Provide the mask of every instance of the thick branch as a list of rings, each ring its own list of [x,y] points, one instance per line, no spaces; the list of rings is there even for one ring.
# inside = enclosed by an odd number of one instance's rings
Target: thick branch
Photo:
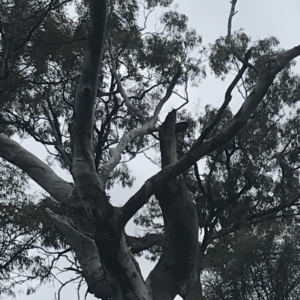
[[[95,241],[101,260],[105,275],[112,292],[112,299],[125,300],[129,299],[134,300],[141,300],[139,299],[151,300],[152,298],[148,287],[145,283],[141,274],[139,267],[126,242],[126,238],[124,232],[121,233],[112,219],[110,223],[106,222],[103,227],[98,229],[95,236]]]
[[[88,287],[90,293],[94,294],[97,298],[106,299],[110,299],[111,297],[100,261],[100,258],[95,244],[93,240],[86,236],[75,228],[71,221],[65,217],[60,216],[56,214],[48,208],[45,209],[49,215],[55,223],[56,225],[64,235],[68,243],[76,254],[79,261],[82,269],[82,273],[87,283]]]
[[[166,184],[156,187],[155,195],[159,202],[163,214],[166,238],[162,255],[158,263],[147,279],[151,287],[154,299],[173,299],[180,291],[186,281],[196,262],[197,257],[198,235],[198,228],[196,210],[188,190],[185,184],[182,175]],[[167,117],[160,130],[160,140],[162,159],[162,168],[177,161],[177,150],[175,134],[176,111],[174,109]]]
[[[2,134],[0,134],[0,157],[8,161],[18,167],[26,173],[37,183],[46,191],[58,201],[66,204],[73,207],[79,207],[81,206],[78,195],[76,190],[72,184],[65,181],[61,178],[47,165],[34,155],[28,151],[24,149],[21,145]]]
[[[73,123],[72,138],[74,153],[72,172],[75,183],[86,210],[89,214],[90,218],[92,218],[93,211],[98,210],[98,216],[112,210],[104,191],[104,186],[100,180],[95,168],[94,157],[94,153],[92,145],[92,141],[94,121],[94,108],[96,96],[98,88],[98,83],[104,45],[104,39],[106,30],[107,14],[107,5],[106,0],[90,0],[90,30],[87,41],[83,66],[75,100],[75,111]]]
[[[150,247],[157,246],[163,246],[165,238],[164,235],[160,234],[147,234],[143,237],[139,238],[131,236],[126,236],[126,238],[127,244],[133,254],[139,253],[150,248]]]
[[[119,223],[117,214],[118,210],[113,208],[105,192],[105,182],[100,180],[95,167],[92,143],[92,132],[94,125],[94,107],[96,95],[98,87],[98,81],[104,44],[104,37],[106,29],[107,7],[106,0],[90,0],[90,31],[86,48],[83,68],[75,100],[75,113],[73,125],[72,138],[74,153],[72,172],[80,198],[90,219],[91,219],[95,227],[95,242],[108,285],[110,289],[112,298],[121,300],[129,299],[136,300],[140,299],[151,300],[151,294],[145,284],[138,266],[126,243],[124,229]]]
[[[200,138],[198,138],[189,151],[184,155],[175,163],[166,167],[155,175],[148,179],[135,195],[131,197],[121,209],[123,222],[126,224],[131,217],[144,205],[151,195],[153,195],[156,187],[169,181],[188,169],[197,161],[206,155],[217,149],[230,140],[244,127],[245,127],[251,115],[261,101],[272,84],[275,77],[278,73],[288,65],[291,60],[300,55],[300,45],[293,48],[282,53],[274,60],[269,60],[259,71],[257,82],[252,92],[246,99],[241,108],[232,121],[227,124],[220,132],[211,138],[202,142]]]

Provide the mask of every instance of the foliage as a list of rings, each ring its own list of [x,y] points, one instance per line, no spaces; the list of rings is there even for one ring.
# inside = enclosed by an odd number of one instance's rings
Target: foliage
[[[299,248],[297,237],[299,232],[297,216],[299,212],[299,119],[300,77],[292,72],[294,62],[290,62],[277,76],[245,126],[236,135],[205,155],[200,163],[194,162],[192,168],[186,168],[180,176],[191,193],[196,209],[201,237],[196,264],[199,275],[197,279],[203,286],[203,295],[209,299],[287,299],[296,299],[299,289]],[[235,55],[236,51],[243,55],[251,48],[251,66],[244,74],[237,88],[245,101],[253,92],[259,76],[257,72],[273,61],[270,57],[282,54],[278,41],[275,37],[254,41],[243,31],[236,32],[230,37],[221,37],[208,47],[203,47],[201,37],[195,30],[188,27],[188,18],[173,7],[171,0],[137,2],[139,1],[112,1],[108,2],[108,23],[92,124],[91,140],[96,174],[100,174],[114,156],[113,149],[125,141],[123,137],[150,122],[163,96],[167,97],[169,90],[186,104],[189,100],[187,90],[190,85],[199,85],[206,75],[205,59],[215,76],[224,80],[229,72],[238,74],[245,64]],[[22,1],[7,1],[0,2],[0,133],[10,137],[32,138],[45,146],[52,161],[74,176],[74,133],[76,106],[75,99],[81,91],[75,91],[80,80],[90,18],[87,1],[76,1],[76,18],[68,16],[68,0]],[[44,210],[49,208],[73,228],[92,241],[96,240],[101,229],[105,233],[112,229],[102,220],[95,224],[82,208],[68,206],[48,195],[31,196],[27,191],[28,177],[17,168],[1,159],[0,164],[0,294],[12,294],[15,286],[30,279],[39,279],[41,284],[56,277],[58,260],[63,257],[71,263],[70,270],[75,271],[79,278],[86,276],[84,268],[80,265],[77,253],[69,247],[67,237],[53,225],[53,221]],[[196,117],[180,107],[175,127],[178,160],[193,149],[198,137],[217,120],[202,141],[207,141],[219,135],[225,127],[239,116],[227,106],[220,117],[218,108],[207,105],[204,112]],[[122,152],[122,160],[110,173],[105,184],[106,189],[112,189],[117,182],[123,187],[132,187],[136,177],[130,171],[127,163],[141,153],[154,150],[160,157],[151,158],[156,164],[161,163],[161,138],[157,134],[161,127],[152,126],[146,133],[130,140]],[[151,234],[167,235],[168,231],[162,223],[166,218],[162,209],[162,201],[157,190],[133,221]],[[134,253],[140,256],[142,251],[148,250],[147,258],[154,261],[162,257],[163,245],[160,240]],[[155,11],[162,11],[155,30],[149,30],[149,20]],[[29,287],[28,293],[36,291]],[[101,253],[110,257],[111,253]]]
[[[186,176],[186,181],[191,191],[197,208],[199,226],[203,240],[200,247],[201,257],[198,268],[204,273],[202,277],[204,293],[207,299],[253,299],[255,294],[260,299],[296,299],[299,287],[298,272],[297,219],[293,220],[299,213],[299,163],[298,130],[299,110],[297,102],[299,98],[297,94],[300,86],[299,76],[294,75],[288,67],[278,77],[246,127],[239,132],[235,138],[207,156],[204,169],[201,173],[197,164]],[[232,54],[226,45],[226,38],[220,38],[211,46],[210,65],[217,76],[223,77],[231,70],[235,70],[238,62],[232,63]],[[256,41],[249,45],[250,39],[244,34],[236,33],[234,40],[239,50],[244,52],[249,46],[253,46],[253,63],[258,66],[262,63],[261,56],[266,56],[277,52],[278,41],[274,38]],[[158,229],[155,220],[162,217],[157,202],[150,201],[144,213],[137,215],[135,222],[150,232]],[[193,130],[202,131],[210,124],[219,110],[208,105],[203,115],[199,117],[200,128],[195,127],[197,123],[191,123]],[[238,89],[245,98],[249,95],[255,80],[253,71],[249,70]],[[210,137],[218,133],[234,116],[230,109],[226,109],[222,118],[211,132]],[[195,138],[185,136],[182,142],[178,141],[181,151],[187,152]],[[149,249],[151,260],[159,258],[160,252],[156,249]],[[287,261],[286,269],[282,270],[280,264],[286,257],[289,252],[291,261]],[[278,278],[282,272],[289,272],[287,276]],[[275,250],[276,256],[272,254]]]
[[[204,263],[208,265],[207,274],[203,275],[204,288],[207,299],[251,299],[255,298],[264,299],[297,299],[299,294],[299,247],[297,237],[299,229],[294,225],[281,223],[273,221],[257,226],[253,229],[240,230],[236,235],[229,237],[223,239],[223,243],[214,248],[208,256],[209,262]]]

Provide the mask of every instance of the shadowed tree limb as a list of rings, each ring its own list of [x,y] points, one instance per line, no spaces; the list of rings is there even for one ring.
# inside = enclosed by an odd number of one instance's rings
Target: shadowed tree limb
[[[242,67],[232,82],[229,86],[225,94],[225,99],[223,103],[212,122],[205,128],[204,129],[199,139],[199,142],[204,141],[212,130],[213,130],[215,126],[219,121],[222,115],[229,104],[232,98],[231,94],[234,88],[238,82],[242,77],[247,68],[247,63],[251,56],[251,53],[252,49],[250,48],[245,55],[244,62]]]
[[[69,218],[60,216],[56,214],[48,208],[46,208],[46,211],[51,218],[59,229],[64,235],[68,243],[76,254],[79,261],[82,269],[82,273],[87,283],[89,291],[97,297],[103,299],[108,299],[111,297],[111,293],[108,288],[108,287],[100,261],[99,255],[95,244],[93,240],[86,236],[77,229],[75,227],[72,222]]]
[[[118,210],[111,205],[105,191],[105,180],[101,180],[96,170],[94,158],[94,151],[92,145],[92,140],[94,124],[94,108],[98,85],[99,75],[101,67],[102,54],[104,46],[104,39],[106,31],[107,13],[107,0],[90,0],[90,31],[88,36],[83,67],[77,91],[75,102],[75,108],[71,138],[73,145],[73,149],[74,155],[72,167],[72,173],[80,198],[88,216],[95,226],[95,243],[97,248],[108,286],[111,292],[111,297],[120,300],[124,299],[137,300],[144,299],[146,300],[151,299],[151,294],[143,279],[138,265],[127,245],[124,230],[124,226],[120,226],[118,219]],[[114,161],[114,154],[110,152],[114,162],[118,163],[118,160]]]
[[[121,209],[122,217],[121,222],[126,224],[131,217],[146,203],[150,196],[154,194],[155,190],[155,186],[160,185],[169,181],[188,169],[197,161],[209,153],[217,149],[225,143],[232,139],[239,131],[247,125],[248,120],[271,86],[276,75],[289,64],[292,60],[300,55],[300,45],[280,54],[276,60],[273,59],[266,62],[259,72],[257,82],[249,96],[246,99],[238,112],[235,116],[221,131],[211,138],[205,141],[198,138],[187,153],[182,156],[178,161],[166,167],[155,175],[148,179],[145,183],[124,205]]]
[[[198,236],[198,226],[196,210],[188,190],[185,184],[183,177],[179,176],[166,184],[155,187],[155,195],[159,202],[163,215],[165,230],[165,243],[162,254],[157,264],[149,276],[146,282],[150,285],[154,299],[173,299],[180,291],[194,267],[197,258]],[[160,130],[160,141],[162,168],[163,168],[177,161],[177,149],[175,133],[176,112],[174,109],[167,117]]]
[[[156,234],[152,233],[154,234],[147,234],[143,237],[139,238],[131,236],[126,235],[126,240],[131,252],[135,254],[148,249],[153,246],[163,246],[164,244],[165,236],[161,234]]]

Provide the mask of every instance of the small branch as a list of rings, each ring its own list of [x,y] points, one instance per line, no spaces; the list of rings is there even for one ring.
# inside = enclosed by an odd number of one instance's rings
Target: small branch
[[[258,69],[243,58],[241,54],[236,47],[231,37],[232,22],[233,16],[238,12],[234,10],[237,2],[237,0],[232,0],[231,3],[231,8],[228,21],[228,27],[227,40],[229,43],[231,47],[233,53],[241,63],[246,64],[246,66],[258,73]]]
[[[115,79],[116,80],[118,89],[124,100],[126,106],[129,112],[134,115],[141,119],[143,121],[145,120],[145,116],[140,109],[135,106],[131,104],[128,96],[123,87],[120,79],[117,73],[116,59],[115,59],[113,54],[112,51],[112,46],[110,38],[109,41],[109,48],[112,61],[111,65],[112,67],[111,71],[113,76]]]
[[[265,210],[263,210],[255,214],[251,215],[247,218],[247,221],[252,224],[256,224],[274,217],[277,213],[281,211],[294,205],[299,199],[299,195],[297,195],[290,200],[288,201],[283,201],[277,206],[273,208]]]
[[[231,36],[232,22],[233,16],[238,12],[234,10],[236,9],[235,8],[237,1],[238,0],[232,0],[231,3],[231,8],[229,17],[228,22],[228,34],[227,36],[230,40]]]
[[[165,96],[164,96],[156,107],[152,118],[154,123],[155,124],[158,118],[158,116],[161,110],[164,105],[169,99],[172,94],[174,88],[177,83],[179,78],[180,78],[182,72],[181,67],[180,65],[177,69],[177,71],[173,77],[167,89]]]
[[[154,132],[154,127],[158,120],[159,114],[163,106],[168,100],[172,94],[174,88],[181,74],[181,68],[178,68],[176,73],[170,83],[168,87],[165,95],[160,101],[156,107],[151,119],[143,124],[142,127],[133,129],[127,133],[124,134],[116,148],[111,148],[109,153],[111,158],[108,162],[103,165],[100,177],[105,184],[110,173],[117,165],[121,159],[121,153],[125,150],[127,146],[131,141],[137,137]]]
[[[165,84],[162,82],[160,83],[158,83],[153,85],[149,88],[143,91],[143,93],[139,96],[131,96],[130,99],[140,100],[144,99],[145,95],[153,89],[161,85],[161,84]]]
[[[247,68],[247,63],[250,58],[251,54],[251,48],[250,48],[245,55],[244,62],[242,67],[232,82],[229,86],[225,94],[225,99],[222,105],[218,111],[213,121],[205,128],[201,134],[199,142],[201,142],[200,143],[206,139],[209,134],[214,128],[219,121],[222,115],[229,104],[232,98],[231,93],[234,88],[238,82],[242,77]]]
[[[117,95],[119,92],[120,94],[119,90],[108,92],[104,92],[100,90],[98,90],[97,93],[97,97],[112,96]]]
[[[96,131],[98,135],[98,140],[95,151],[96,150],[95,164],[97,171],[98,169],[100,160],[102,157],[103,150],[104,146],[107,141],[110,131],[111,124],[114,116],[117,115],[118,111],[123,104],[123,103],[119,104],[115,96],[113,99],[114,105],[111,111],[109,113],[109,109],[107,103],[105,103],[106,118],[102,122],[100,130],[99,130],[95,127]]]
[[[53,113],[53,111],[52,114],[55,119],[54,123],[47,109],[44,105],[42,106],[45,114],[49,122],[52,129],[53,134],[55,139],[55,146],[58,151],[66,164],[68,167],[70,171],[72,167],[72,164],[69,157],[63,148],[61,138],[61,133],[57,131],[59,128],[58,120],[57,119]],[[49,109],[52,111],[51,108]]]

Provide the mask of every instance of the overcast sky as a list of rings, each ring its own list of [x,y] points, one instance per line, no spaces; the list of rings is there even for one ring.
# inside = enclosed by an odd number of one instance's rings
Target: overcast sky
[[[233,22],[232,31],[243,28],[246,34],[252,37],[252,40],[273,36],[276,36],[281,42],[280,47],[286,49],[300,44],[299,19],[300,21],[300,0],[239,0],[236,7],[238,14],[234,17]],[[230,8],[230,0],[212,0],[208,1],[200,0],[180,0],[176,2],[179,5],[177,9],[180,13],[185,13],[189,18],[190,27],[195,28],[202,35],[204,45],[211,43],[216,39],[222,35],[226,35],[227,31],[227,25]],[[216,106],[221,104],[224,98],[224,94],[228,85],[228,81],[221,82],[208,72],[208,78],[197,88],[190,89],[190,100],[194,103],[200,103],[200,107],[204,108],[206,104],[210,103]],[[111,191],[112,202],[121,204],[125,202],[145,181],[150,176],[157,172],[158,168],[141,157],[130,164],[134,175],[137,179],[135,186],[131,189],[121,190],[121,188],[117,188]],[[46,286],[39,290],[36,294],[27,297],[20,295],[16,299],[38,300],[36,299],[50,300],[54,299],[54,289]],[[42,158],[46,157],[43,146],[33,145],[33,141],[23,141],[22,145]],[[62,300],[69,299],[76,297],[76,291],[72,288],[66,288],[62,295]],[[237,94],[234,94],[233,105],[239,106],[243,101]],[[151,269],[143,263],[142,269],[144,269],[146,275]],[[69,180],[70,177],[59,171],[58,167],[54,170]],[[131,234],[135,232],[134,227],[127,228]],[[294,70],[300,74],[300,67],[298,66]],[[93,299],[93,297],[88,297],[88,299]]]

